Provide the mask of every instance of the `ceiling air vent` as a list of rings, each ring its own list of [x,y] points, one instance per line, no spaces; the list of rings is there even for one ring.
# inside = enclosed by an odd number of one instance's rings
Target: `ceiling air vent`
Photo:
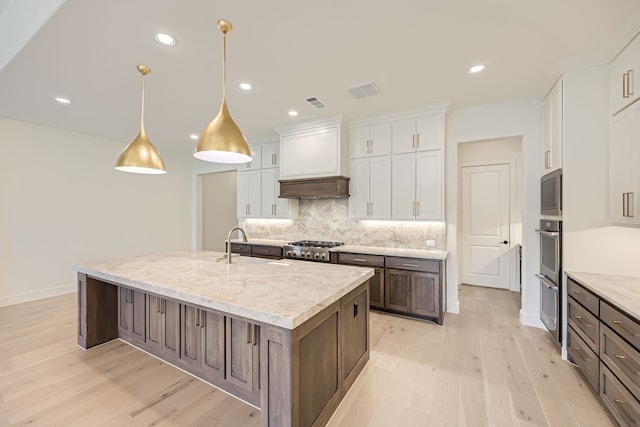
[[[360,99],[371,96],[380,94],[380,92],[373,81],[367,82],[359,85],[348,88],[347,89],[356,99]]]
[[[305,101],[309,103],[312,106],[317,109],[322,109],[326,107],[326,105],[320,100],[316,97],[310,97],[305,99]]]

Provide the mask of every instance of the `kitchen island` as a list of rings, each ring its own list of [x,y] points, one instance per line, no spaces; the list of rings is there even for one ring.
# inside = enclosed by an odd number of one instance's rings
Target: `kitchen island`
[[[231,265],[226,264],[226,254],[214,252],[171,252],[144,256],[85,263],[73,267],[78,273],[78,344],[85,349],[118,338],[186,371],[199,378],[261,409],[262,426],[320,426],[326,423],[369,359],[368,282],[373,275],[373,269],[296,261],[272,261],[258,258],[234,257]]]

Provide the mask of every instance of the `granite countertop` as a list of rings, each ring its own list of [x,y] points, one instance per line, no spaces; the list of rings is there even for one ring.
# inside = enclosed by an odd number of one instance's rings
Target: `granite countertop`
[[[606,274],[566,271],[567,275],[588,289],[601,296],[608,301],[622,310],[635,317],[640,319],[640,277],[611,275]]]
[[[231,265],[226,264],[226,253],[203,251],[180,251],[92,262],[72,266],[75,271],[133,288],[206,307],[253,320],[289,329],[295,328],[372,277],[375,271],[370,268],[291,260],[276,261],[259,258],[235,256]]]
[[[404,257],[445,260],[449,252],[440,250],[431,250],[411,249],[384,247],[349,245],[343,245],[330,249],[333,252],[346,252],[368,254],[390,256]]]
[[[411,249],[386,247],[372,246],[348,245],[338,246],[330,249],[331,252],[346,252],[366,254],[389,256],[405,257],[442,260],[446,260],[449,252],[441,250],[433,250]],[[252,244],[273,246],[277,246],[281,247],[290,243],[288,241],[264,239],[248,239],[248,244]],[[231,243],[243,243],[242,239],[232,239]]]

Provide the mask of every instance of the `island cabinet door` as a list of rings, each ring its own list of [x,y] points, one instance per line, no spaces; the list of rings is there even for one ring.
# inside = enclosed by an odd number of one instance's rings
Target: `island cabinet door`
[[[147,297],[147,336],[146,347],[163,354],[178,358],[180,353],[180,304],[175,301],[149,294]]]
[[[119,336],[123,338],[139,341],[144,343],[146,339],[146,294],[142,292],[124,287],[118,287],[118,296]]]
[[[202,372],[205,377],[216,383],[220,380],[223,380],[225,375],[225,316],[219,313],[206,310],[202,310],[203,323],[202,340]]]
[[[410,312],[411,283],[410,280],[411,272],[403,270],[386,269],[385,276],[385,307],[391,310],[394,310],[402,312]]]
[[[343,372],[343,378],[347,380],[354,367],[367,352],[369,344],[368,335],[368,293],[366,288],[354,295],[352,294],[342,300],[342,328],[343,346],[342,350]],[[349,386],[353,381],[346,381]]]
[[[181,315],[182,319],[181,324],[181,344],[180,359],[182,363],[194,369],[198,369],[202,365],[201,354],[201,335],[202,333],[200,324],[202,320],[202,316],[201,309],[185,304],[181,304]]]
[[[227,317],[226,333],[227,337],[226,372],[226,378],[228,382],[247,392],[252,393],[254,390],[254,374],[253,370],[254,360],[254,345],[257,346],[258,340],[257,334],[254,330],[254,325],[248,321],[232,317]]]
[[[411,272],[411,313],[423,316],[432,317],[439,317],[440,306],[439,301],[440,300],[439,293],[440,285],[439,287],[440,278],[438,274],[429,273]]]
[[[161,339],[162,335],[161,326],[161,316],[160,312],[161,306],[161,298],[158,296],[149,294],[147,297],[147,318],[146,327],[147,339],[146,343],[148,348],[157,351],[161,350]]]
[[[375,268],[375,273],[373,277],[369,280],[370,292],[370,306],[373,307],[383,308],[385,303],[384,298],[384,277],[385,273],[383,268]]]

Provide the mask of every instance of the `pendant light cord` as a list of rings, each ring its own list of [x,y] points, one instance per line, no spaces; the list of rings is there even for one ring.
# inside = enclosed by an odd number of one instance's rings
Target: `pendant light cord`
[[[141,106],[141,132],[145,134],[144,125],[144,106],[145,102],[144,102],[145,82],[145,78],[144,80],[145,75],[143,73],[142,78],[142,87]]]
[[[223,35],[223,100],[226,100],[226,49],[227,51],[226,46],[227,46],[226,41],[227,32],[224,32]]]

